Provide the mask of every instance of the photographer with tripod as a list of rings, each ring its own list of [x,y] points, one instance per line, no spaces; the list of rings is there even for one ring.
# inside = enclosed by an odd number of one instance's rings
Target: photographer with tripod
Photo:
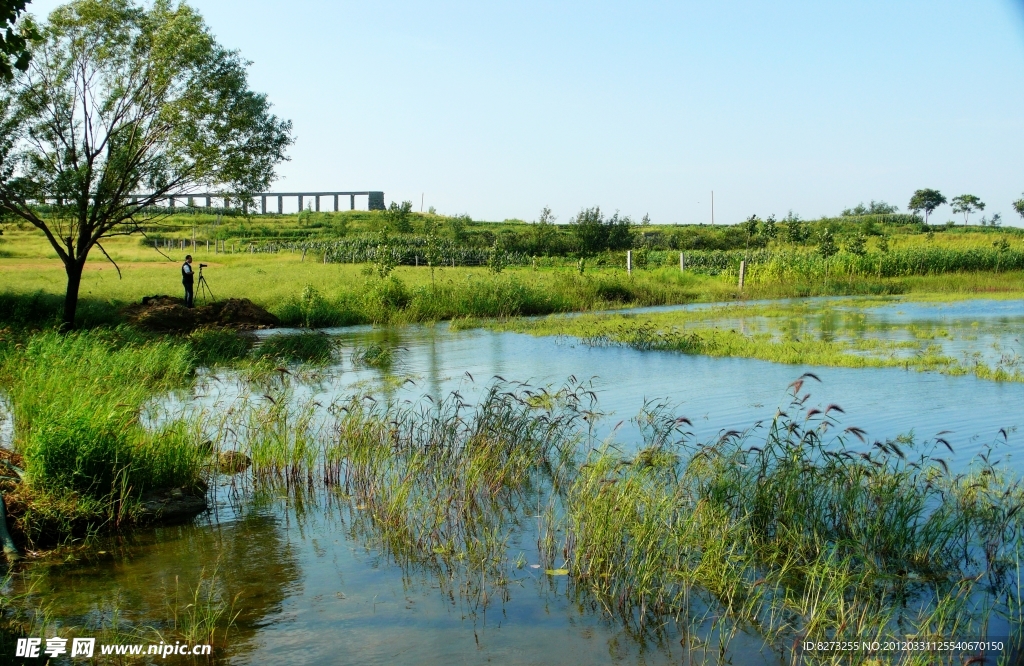
[[[184,263],[181,268],[182,276],[182,281],[185,292],[185,306],[189,308],[194,308],[194,294],[193,289],[195,273],[192,268],[192,255],[186,255]],[[199,263],[199,283],[202,297],[204,298],[204,303],[208,300],[213,300],[213,295],[202,273],[202,269],[208,266],[207,264]]]

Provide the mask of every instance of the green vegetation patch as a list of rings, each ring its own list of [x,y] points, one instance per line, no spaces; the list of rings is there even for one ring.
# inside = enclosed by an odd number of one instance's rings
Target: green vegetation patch
[[[197,437],[186,422],[170,422],[153,430],[142,425],[142,414],[154,394],[192,385],[194,361],[189,345],[169,341],[147,339],[127,328],[62,335],[54,332],[35,334],[20,344],[7,343],[0,361],[0,374],[14,419],[15,449],[24,457],[25,479],[14,491],[14,505],[23,508],[15,523],[30,543],[50,543],[78,532],[78,528],[95,529],[98,525],[131,522],[140,510],[143,496],[150,491],[168,489],[203,490],[202,469],[207,454],[196,446]]]
[[[332,359],[336,346],[335,340],[324,334],[311,332],[291,335],[276,335],[265,338],[254,350],[254,354],[257,358],[272,359],[287,363],[327,363]]]
[[[980,378],[1001,381],[1024,381],[1024,361],[1019,354],[1004,353],[994,362],[986,363],[979,353],[956,357],[936,342],[955,337],[940,326],[926,326],[912,322],[897,324],[868,321],[857,308],[891,301],[852,300],[830,305],[812,302],[757,305],[735,305],[657,313],[633,314],[590,314],[573,317],[548,317],[543,319],[487,322],[489,328],[541,335],[571,335],[590,345],[622,345],[641,350],[658,350],[710,356],[754,358],[777,363],[848,367],[895,367],[957,375],[972,374]],[[959,339],[970,339],[978,331],[960,331]]]

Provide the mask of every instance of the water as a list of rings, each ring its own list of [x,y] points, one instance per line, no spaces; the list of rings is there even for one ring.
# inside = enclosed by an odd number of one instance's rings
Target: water
[[[523,566],[509,570],[507,586],[490,589],[488,604],[461,589],[467,581],[430,567],[398,564],[375,547],[359,508],[328,490],[251,490],[223,478],[215,493],[215,509],[188,524],[135,531],[129,536],[106,538],[63,561],[32,562],[15,591],[35,585],[34,598],[47,600],[64,627],[106,624],[115,605],[135,625],[158,625],[168,619],[168,600],[215,573],[225,599],[236,599],[237,622],[227,644],[217,647],[217,662],[234,663],[372,664],[411,663],[678,663],[684,656],[675,634],[638,640],[617,621],[605,617],[586,597],[569,594],[567,576],[546,576],[538,566],[537,527],[528,517],[512,528],[508,550]],[[395,349],[396,361],[389,374],[413,379],[412,384],[387,383],[397,395],[410,399],[458,390],[471,399],[495,377],[557,387],[571,375],[592,382],[604,417],[602,437],[623,421],[615,436],[627,446],[638,438],[628,421],[648,399],[667,399],[692,420],[695,437],[705,440],[726,429],[746,429],[787,403],[787,386],[804,372],[814,372],[822,382],[807,381],[811,404],[839,404],[846,412],[843,425],[857,425],[877,440],[913,431],[921,439],[946,430],[960,466],[1006,429],[1010,439],[1002,454],[1012,462],[1024,420],[1024,385],[893,369],[856,369],[789,366],[744,359],[698,357],[614,347],[589,347],[571,339],[474,330],[457,332],[440,325],[383,330],[364,328],[334,330],[342,349],[339,363],[296,394],[298,398],[314,397],[323,404],[385,381],[385,373],[352,365],[351,351],[372,342]],[[888,304],[857,311],[856,316],[901,323],[933,321],[948,328],[983,326],[1008,346],[1024,318],[1024,302],[973,302],[952,305]],[[169,401],[175,410],[226,409],[242,390],[236,376],[226,373],[205,378],[194,394]],[[734,664],[775,663],[756,638],[741,635],[733,645]],[[885,326],[868,326],[872,335],[885,335]],[[288,335],[291,331],[272,331],[260,335]]]

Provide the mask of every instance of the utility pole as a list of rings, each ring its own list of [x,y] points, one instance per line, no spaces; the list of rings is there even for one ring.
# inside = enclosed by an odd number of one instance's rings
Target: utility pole
[[[711,218],[713,227],[715,223],[714,218],[714,193],[712,189],[711,194]]]
[[[421,213],[423,212],[424,198],[424,193],[421,192]]]

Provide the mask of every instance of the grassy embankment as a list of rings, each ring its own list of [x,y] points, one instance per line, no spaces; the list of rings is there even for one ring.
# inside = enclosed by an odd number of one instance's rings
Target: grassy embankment
[[[1005,269],[1016,266],[1024,247],[1016,233],[1007,232],[1005,249],[993,248],[994,231],[899,235],[882,253],[870,239],[865,256],[841,252],[826,262],[810,248],[787,244],[757,250],[764,261],[750,264],[744,291],[737,289],[736,268],[743,251],[715,251],[705,257],[707,266],[697,266],[696,255],[690,257],[692,270],[678,271],[678,253],[651,251],[645,267],[626,275],[620,253],[589,259],[594,265],[580,274],[574,259],[554,257],[533,267],[507,267],[497,274],[484,267],[397,266],[387,279],[371,274],[369,264],[322,264],[318,255],[298,252],[256,253],[208,253],[200,241],[195,260],[211,264],[205,271],[216,298],[247,297],[276,313],[286,325],[313,326],[430,321],[471,317],[506,317],[644,305],[839,294],[889,294],[1010,295],[1024,292],[1024,271]],[[133,238],[113,238],[104,246],[121,268],[123,277],[98,253],[87,266],[81,293],[80,322],[86,326],[118,323],[120,308],[147,295],[179,293],[181,250],[166,250],[173,262]],[[0,323],[39,326],[58,319],[65,280],[61,265],[38,232],[10,227],[0,239],[0,268],[6,276],[0,296]],[[260,222],[264,226],[289,223],[287,218]],[[181,233],[190,228],[174,217]]]

